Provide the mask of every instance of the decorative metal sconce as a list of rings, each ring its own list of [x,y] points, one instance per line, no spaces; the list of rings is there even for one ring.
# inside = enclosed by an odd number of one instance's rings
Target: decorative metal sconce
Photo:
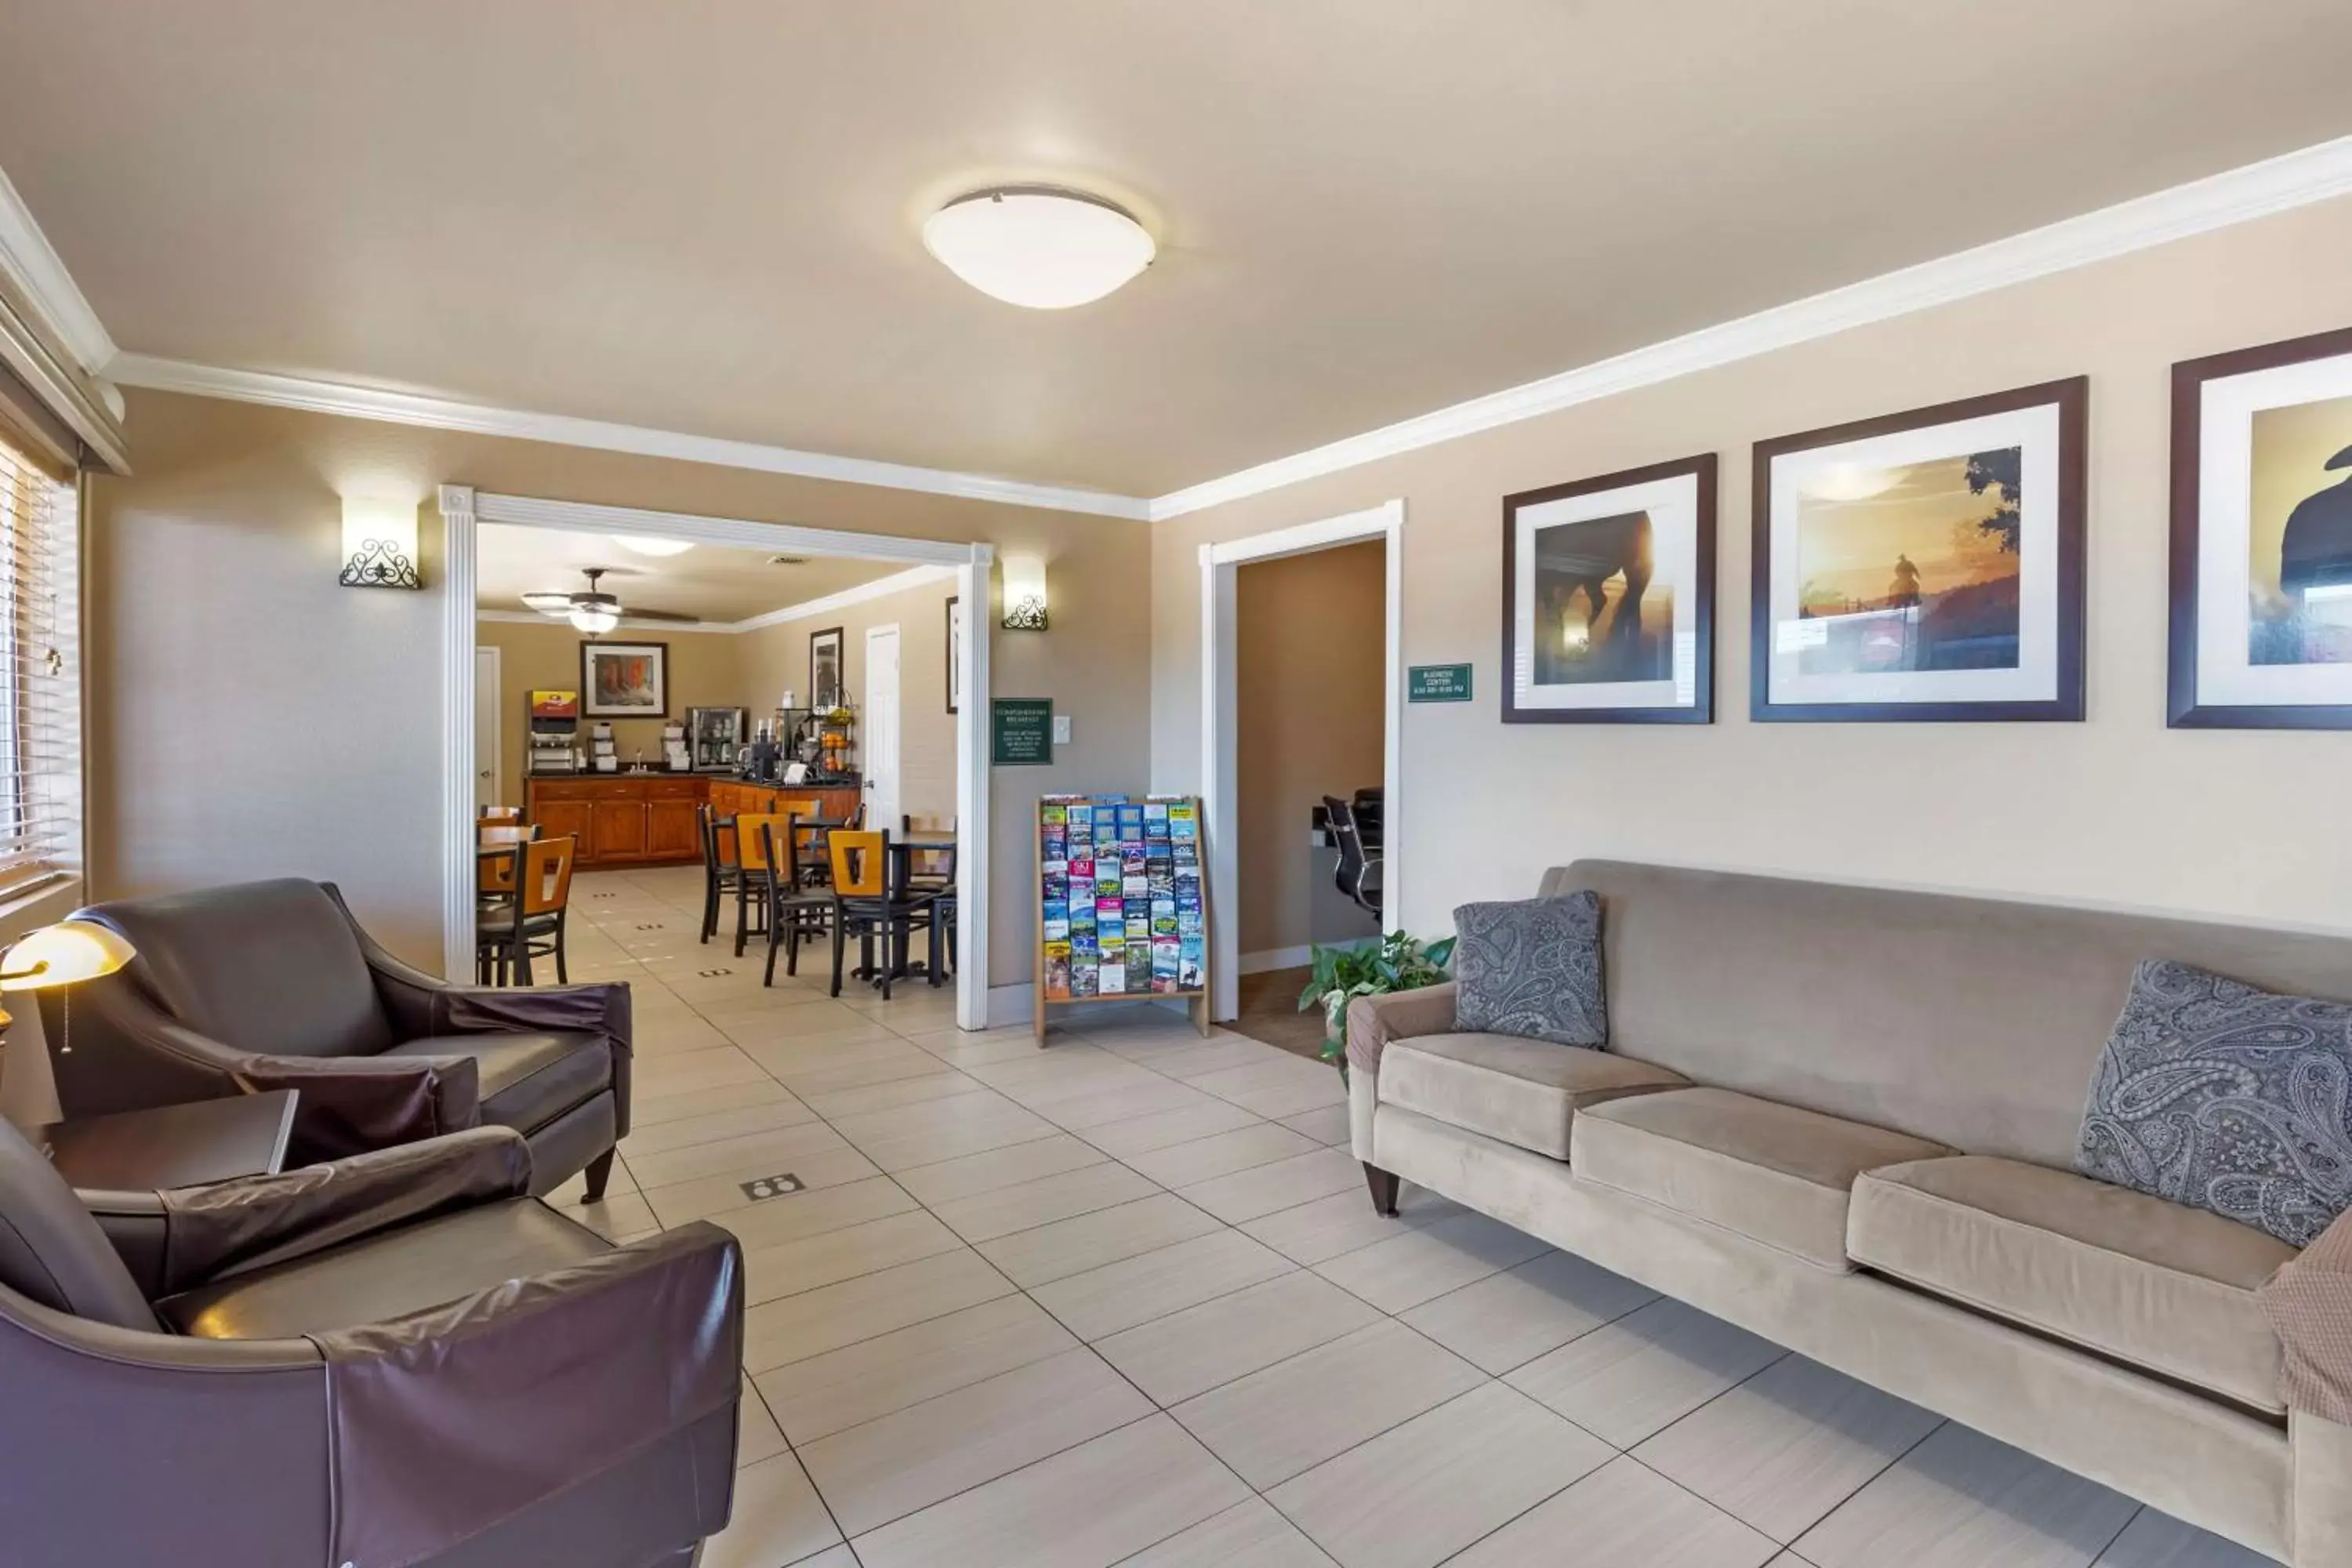
[[[397,500],[345,498],[342,503],[342,547],[344,561],[339,582],[344,586],[419,589],[423,586],[417,568],[417,518],[415,504]]]
[[[1048,628],[1048,599],[1045,563],[1037,557],[1006,557],[1003,563],[1003,597],[1000,625],[1003,629],[1044,631]]]

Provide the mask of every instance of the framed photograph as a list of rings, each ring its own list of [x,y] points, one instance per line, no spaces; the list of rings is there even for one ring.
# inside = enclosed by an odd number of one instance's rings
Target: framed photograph
[[[1750,718],[1761,721],[2082,721],[2084,711],[2085,473],[2088,380],[2085,376],[1787,437],[1754,447]]]
[[[946,643],[945,666],[946,712],[957,714],[961,704],[963,689],[961,647],[963,615],[960,596],[950,596],[946,600],[945,612]]]
[[[813,710],[822,712],[842,706],[844,701],[844,630],[840,626],[813,633],[810,637],[810,700]]]
[[[646,642],[582,642],[582,681],[585,716],[590,719],[665,718],[667,714],[667,644]]]
[[[2175,364],[2173,381],[2168,714],[2171,727],[2352,729],[2352,329]]]
[[[1717,460],[1708,454],[1507,496],[1503,502],[1503,718],[1506,722],[1711,722],[1713,716],[1713,626],[1716,533]]]

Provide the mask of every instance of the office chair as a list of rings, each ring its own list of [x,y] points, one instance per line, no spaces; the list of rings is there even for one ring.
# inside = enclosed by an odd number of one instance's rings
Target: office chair
[[[1326,796],[1324,801],[1328,828],[1340,852],[1335,880],[1339,890],[1377,921],[1382,915],[1382,856],[1368,853],[1352,805],[1335,797]]]

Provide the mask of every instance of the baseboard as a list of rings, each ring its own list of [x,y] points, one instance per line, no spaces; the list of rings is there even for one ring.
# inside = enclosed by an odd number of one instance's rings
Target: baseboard
[[[1381,939],[1375,935],[1358,939],[1349,939],[1242,953],[1238,957],[1237,972],[1244,975],[1283,969],[1304,967],[1311,964],[1314,947],[1319,946],[1330,949],[1353,948],[1376,945]]]

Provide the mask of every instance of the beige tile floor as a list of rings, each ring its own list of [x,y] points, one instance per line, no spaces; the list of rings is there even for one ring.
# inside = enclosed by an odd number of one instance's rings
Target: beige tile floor
[[[960,1034],[946,989],[826,995],[821,959],[763,990],[757,952],[698,943],[698,870],[583,875],[570,949],[573,976],[633,982],[636,1035],[635,1121],[607,1199],[583,1216],[616,1238],[705,1218],[737,1234],[747,1256],[747,1386],[734,1524],[707,1551],[703,1568],[1398,1568],[1660,1564],[1696,1568],[2251,1568],[2263,1560],[1430,1194],[1409,1189],[1400,1220],[1376,1217],[1348,1152],[1341,1089],[1331,1069],[1238,1035],[1202,1041],[1170,1014],[1093,1012],[1040,1052],[1026,1027]],[[808,1190],[754,1205],[737,1184],[786,1171]]]

